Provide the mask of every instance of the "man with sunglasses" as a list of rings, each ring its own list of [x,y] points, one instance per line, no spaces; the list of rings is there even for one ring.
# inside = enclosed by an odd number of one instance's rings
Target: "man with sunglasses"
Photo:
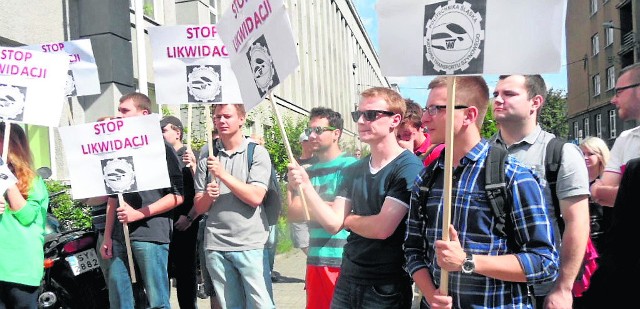
[[[581,150],[574,144],[566,143],[562,146],[561,157],[554,197],[547,181],[545,165],[547,146],[555,136],[543,130],[538,123],[538,116],[544,103],[547,92],[545,83],[540,75],[504,75],[499,77],[498,83],[493,93],[494,99],[494,116],[499,125],[499,131],[493,138],[496,143],[506,148],[508,152],[536,172],[541,180],[546,202],[556,235],[556,245],[560,251],[560,273],[556,283],[533,284],[533,291],[536,298],[536,308],[571,308],[573,301],[572,291],[575,280],[581,269],[589,235],[589,180],[588,173]],[[556,214],[553,197],[559,201],[560,214]],[[562,223],[564,223],[564,231],[559,230]]]
[[[350,231],[344,250],[340,275],[337,281],[331,305],[333,309],[350,308],[410,308],[412,304],[411,280],[404,269],[405,262],[402,249],[411,187],[418,172],[422,167],[420,160],[411,152],[400,147],[396,139],[395,132],[406,110],[405,102],[397,92],[388,88],[374,87],[362,92],[357,111],[352,112],[352,119],[356,122],[360,140],[370,145],[371,153],[341,171],[344,178],[337,190],[334,202],[329,204],[315,190],[306,171],[295,165],[290,165],[289,178],[293,186],[301,189],[312,217],[333,235],[345,229]]]
[[[332,202],[335,198],[336,190],[345,176],[342,171],[357,160],[340,149],[339,142],[343,129],[343,120],[341,114],[328,108],[316,107],[311,110],[309,128],[304,130],[317,162],[306,168],[311,183],[324,201]],[[343,229],[336,233],[328,232],[312,215],[309,224],[309,246],[307,259],[306,278],[307,309],[329,309],[342,262],[342,255],[349,233]],[[289,203],[289,212],[304,214],[304,209],[296,187],[289,186],[289,195],[291,199]]]
[[[627,163],[630,159],[640,157],[640,126],[623,131],[615,141],[610,153],[610,157],[602,177],[591,186],[591,190],[592,198],[601,205],[610,206],[614,204],[621,178]],[[636,120],[640,120],[640,63],[636,63],[623,69],[620,76],[617,81],[614,97],[611,99],[611,103],[616,106],[619,118],[624,121]]]
[[[443,225],[444,193],[444,154],[417,176],[413,189],[404,247],[408,271],[423,294],[422,307],[439,308],[530,308],[527,283],[551,281],[557,276],[557,266],[558,254],[555,248],[541,189],[532,172],[509,155],[506,161],[493,164],[505,164],[504,169],[507,195],[506,220],[507,235],[502,234],[494,227],[496,218],[484,188],[485,172],[490,151],[495,151],[489,142],[481,137],[480,130],[488,107],[489,91],[485,80],[478,76],[456,77],[456,101],[452,109],[447,108],[448,94],[446,78],[437,76],[430,84],[425,121],[433,142],[445,142],[447,114],[453,112],[453,149],[444,149],[452,152],[453,162],[451,217],[451,224]],[[442,293],[440,287],[441,271],[449,272],[448,294]],[[450,236],[449,240],[442,240],[442,230],[448,227]]]

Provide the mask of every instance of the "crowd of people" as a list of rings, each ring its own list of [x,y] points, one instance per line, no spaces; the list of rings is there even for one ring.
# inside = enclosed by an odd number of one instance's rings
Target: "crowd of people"
[[[632,229],[639,198],[631,191],[639,186],[640,126],[623,132],[610,150],[600,137],[586,137],[580,144],[562,143],[556,170],[550,170],[547,158],[554,135],[542,129],[538,122],[548,89],[540,75],[501,75],[492,93],[482,76],[456,76],[455,97],[450,109],[447,78],[437,77],[428,86],[430,92],[424,108],[390,88],[374,87],[360,93],[360,102],[350,118],[356,123],[360,141],[368,146],[366,156],[359,148],[351,155],[339,147],[345,121],[340,113],[322,106],[311,109],[306,130],[300,134],[301,155],[287,167],[287,217],[293,244],[306,254],[305,290],[308,308],[411,308],[415,289],[421,293],[420,308],[599,308],[633,302],[632,287],[624,283],[629,274],[639,274],[639,259],[626,250],[634,234]],[[184,127],[178,117],[166,116],[161,121],[170,187],[88,199],[100,239],[98,248],[112,308],[170,308],[170,278],[175,278],[179,308],[195,308],[199,276],[208,288],[212,308],[275,308],[272,285],[276,229],[269,223],[263,202],[268,190],[272,166],[268,152],[257,137],[248,138],[242,134],[247,114],[242,104],[220,104],[212,112],[217,138],[196,155],[184,141]],[[12,124],[6,165],[18,179],[0,198],[0,308],[36,308],[37,289],[42,277],[44,223],[49,199],[43,180],[34,172],[26,135],[19,125]],[[640,63],[624,69],[618,79],[613,102],[622,120],[640,120]],[[151,99],[135,91],[120,98],[117,118],[151,114]],[[597,256],[598,268],[581,291],[575,291],[576,280],[584,279],[585,263],[593,243]],[[494,173],[495,164],[499,164],[504,208],[498,207],[486,173]],[[482,122],[490,107],[500,130],[490,138],[481,137]],[[123,230],[127,229],[139,284],[132,284]],[[446,118],[453,119],[453,150],[445,149]],[[0,123],[0,142],[4,136],[5,123]],[[501,161],[494,160],[495,153],[502,154]],[[448,157],[453,170],[446,171]]]

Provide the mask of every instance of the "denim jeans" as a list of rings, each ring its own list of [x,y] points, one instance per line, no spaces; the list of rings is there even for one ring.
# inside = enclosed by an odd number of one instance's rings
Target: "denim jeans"
[[[215,291],[222,308],[233,309],[271,309],[276,308],[271,298],[272,287],[268,262],[268,257],[265,249],[252,249],[254,250],[236,251],[222,251],[206,250],[207,263],[207,267],[212,279]]]
[[[277,225],[273,225],[269,226],[269,236],[265,245],[265,248],[268,254],[269,264],[269,271],[272,272],[273,270],[274,265],[278,239],[278,229]]]
[[[339,277],[337,281],[331,306],[332,309],[353,309],[357,308],[376,309],[389,309],[393,308],[402,309],[411,309],[413,294],[410,281],[407,277],[407,282],[369,285],[363,285],[350,282],[343,277]]]
[[[143,283],[149,304],[149,308],[170,308],[170,289],[167,269],[169,244],[163,244],[150,242],[132,241],[131,248],[136,268],[137,279]],[[125,244],[115,240],[113,242],[113,256],[109,272],[109,295],[110,303],[112,308],[134,308],[135,303],[133,295],[132,283],[129,274],[128,259]]]

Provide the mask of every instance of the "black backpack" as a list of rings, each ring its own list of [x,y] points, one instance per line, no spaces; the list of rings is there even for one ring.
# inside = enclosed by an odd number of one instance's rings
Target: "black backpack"
[[[505,166],[508,153],[504,146],[493,143],[490,146],[485,164],[485,190],[493,213],[496,218],[495,232],[505,238],[508,234],[505,232],[513,229],[504,229],[507,223],[506,216],[506,204],[511,202],[510,192],[507,188],[505,170]],[[556,193],[556,188],[557,178],[562,156],[562,148],[566,141],[560,138],[555,137],[547,144],[545,162],[545,176],[550,188],[557,224],[561,233],[564,231],[564,223],[561,217],[558,199]],[[421,172],[421,179],[425,179],[427,183],[419,188],[419,195],[418,199],[420,208],[425,203],[432,186],[437,176],[434,172],[438,160],[435,160]]]
[[[269,226],[276,225],[280,216],[282,205],[281,193],[275,168],[272,164],[270,179],[269,180],[268,189],[262,202],[264,208],[267,216]],[[250,141],[247,148],[247,155],[248,171],[250,171],[253,161],[253,157],[255,146],[258,145],[254,142]],[[217,157],[218,153],[218,149],[215,146],[217,142],[217,138],[213,142],[213,155]]]

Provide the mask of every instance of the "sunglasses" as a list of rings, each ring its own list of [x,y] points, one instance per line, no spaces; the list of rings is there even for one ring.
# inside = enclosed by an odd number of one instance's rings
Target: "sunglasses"
[[[335,127],[327,126],[329,127],[316,126],[318,127],[313,127],[305,128],[304,131],[305,135],[310,136],[312,132],[316,133],[316,135],[319,135],[326,131],[332,131],[337,129]]]
[[[351,115],[354,122],[358,121],[363,114],[366,121],[373,121],[377,119],[379,114],[383,114],[388,116],[392,116],[396,114],[395,113],[390,111],[376,110],[367,110],[363,111],[355,111],[351,112]]]

